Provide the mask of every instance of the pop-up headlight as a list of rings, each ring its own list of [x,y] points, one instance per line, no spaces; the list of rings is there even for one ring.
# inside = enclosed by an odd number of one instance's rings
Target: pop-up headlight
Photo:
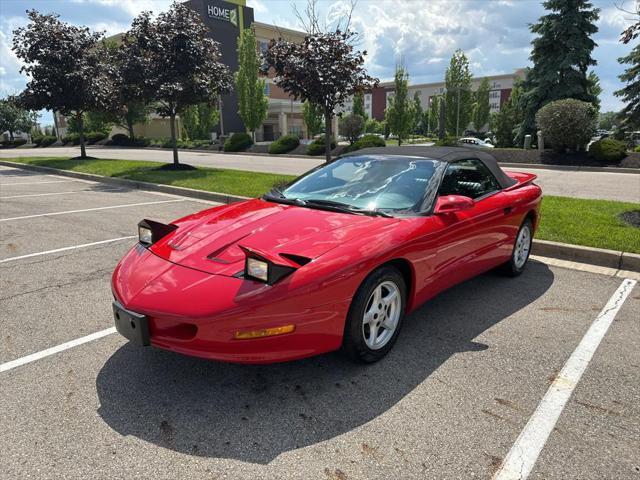
[[[301,266],[290,260],[279,255],[271,254],[271,253],[239,245],[240,248],[244,251],[246,256],[244,273],[246,277],[267,283],[268,285],[272,285],[284,277],[290,274]]]
[[[170,224],[169,225],[146,219],[144,219],[138,223],[138,228],[139,242],[143,245],[147,247],[151,245],[178,228],[176,225]]]

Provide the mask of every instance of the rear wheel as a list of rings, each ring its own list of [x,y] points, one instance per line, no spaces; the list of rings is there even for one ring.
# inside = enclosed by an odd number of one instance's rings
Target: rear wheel
[[[394,267],[382,267],[371,274],[365,280],[356,293],[352,302],[346,322],[343,343],[343,350],[355,360],[366,363],[371,363],[383,358],[393,346],[401,329],[406,300],[406,285],[401,274]]]
[[[522,224],[516,236],[516,238],[510,259],[507,263],[504,264],[502,270],[507,274],[511,276],[518,276],[523,272],[526,266],[531,250],[533,234],[533,225],[531,220],[528,217]]]

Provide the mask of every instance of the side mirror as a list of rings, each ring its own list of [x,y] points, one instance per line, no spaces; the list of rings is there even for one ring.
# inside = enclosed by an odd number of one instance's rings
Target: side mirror
[[[447,195],[438,197],[434,211],[435,214],[448,214],[471,209],[475,204],[474,200],[468,197],[460,195]]]

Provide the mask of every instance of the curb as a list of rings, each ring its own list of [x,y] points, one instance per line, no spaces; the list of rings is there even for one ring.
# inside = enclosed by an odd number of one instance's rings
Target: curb
[[[533,253],[540,256],[547,257],[617,269],[631,271],[640,273],[640,254],[589,247],[549,241],[533,239]]]
[[[222,193],[199,190],[188,188],[138,181],[109,177],[85,173],[40,166],[31,165],[0,160],[0,165],[23,169],[26,170],[92,181],[121,186],[128,188],[152,191],[217,202],[227,204],[246,200],[250,197],[231,195]]]
[[[640,254],[595,248],[556,242],[533,239],[533,253],[536,255],[564,260],[636,272],[640,273]],[[129,188],[154,191],[187,197],[213,201],[228,204],[248,199],[249,197],[238,196],[159,184],[107,177],[97,175],[18,163],[0,160],[0,165],[38,172],[122,186]]]

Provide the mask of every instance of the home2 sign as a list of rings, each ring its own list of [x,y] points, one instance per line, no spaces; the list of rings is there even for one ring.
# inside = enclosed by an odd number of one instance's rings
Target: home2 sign
[[[209,17],[222,21],[228,22],[237,27],[238,25],[238,19],[237,10],[235,7],[231,7],[216,5],[212,5],[208,4],[207,7],[207,13]]]

